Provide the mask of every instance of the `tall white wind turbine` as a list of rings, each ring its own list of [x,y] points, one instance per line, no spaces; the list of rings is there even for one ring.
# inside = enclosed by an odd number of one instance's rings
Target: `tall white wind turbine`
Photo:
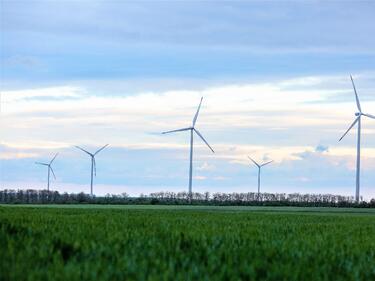
[[[106,144],[106,145],[102,147],[94,153],[91,153],[84,149],[78,146],[75,146],[75,147],[88,154],[91,158],[91,176],[90,193],[92,197],[93,195],[93,180],[94,174],[96,177],[96,165],[95,156],[101,151],[106,148],[109,144]]]
[[[343,135],[339,140],[340,141],[344,138],[354,125],[358,124],[357,129],[357,148],[356,169],[356,192],[355,196],[357,204],[359,202],[360,192],[360,161],[361,139],[361,117],[363,116],[375,119],[374,115],[367,114],[362,112],[361,106],[360,103],[356,89],[352,76],[350,76],[355,95],[358,112],[354,113],[356,117],[354,121]]]
[[[50,183],[50,173],[51,171],[53,175],[56,180],[56,178],[55,174],[52,168],[52,164],[53,162],[56,158],[58,154],[59,153],[56,153],[52,160],[49,163],[35,162],[35,164],[40,165],[46,166],[48,170],[47,185],[47,191],[49,191]]]
[[[259,164],[249,156],[248,157],[258,168],[258,201],[260,196],[260,191],[261,175],[261,169],[262,167],[267,165],[273,162],[273,160],[267,162],[262,164]]]
[[[162,134],[166,134],[171,133],[185,131],[190,131],[190,156],[189,177],[189,197],[191,201],[192,193],[192,180],[193,160],[193,140],[194,132],[198,135],[213,153],[215,152],[212,148],[204,138],[202,135],[195,127],[199,113],[203,98],[202,96],[197,111],[193,119],[191,127],[184,128],[170,131],[163,132]]]

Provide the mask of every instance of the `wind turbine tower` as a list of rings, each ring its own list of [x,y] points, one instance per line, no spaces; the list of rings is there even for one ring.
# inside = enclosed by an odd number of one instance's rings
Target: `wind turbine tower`
[[[55,174],[52,168],[52,164],[53,162],[56,158],[58,154],[59,153],[56,153],[52,160],[49,163],[35,162],[35,164],[40,165],[46,166],[48,171],[47,184],[47,191],[49,191],[50,183],[50,173],[51,171],[53,175],[56,180],[56,178]]]
[[[106,145],[102,147],[94,153],[91,153],[84,149],[78,146],[75,146],[75,147],[88,154],[91,158],[91,179],[90,190],[91,198],[93,195],[93,182],[94,174],[96,177],[96,165],[95,156],[101,151],[106,148],[109,144],[106,144]]]
[[[190,131],[190,155],[189,176],[189,198],[191,201],[192,195],[192,183],[193,163],[193,141],[194,133],[196,133],[208,147],[212,152],[213,153],[215,152],[212,148],[204,138],[202,135],[195,127],[199,113],[203,98],[202,96],[198,108],[192,122],[192,126],[185,128],[169,131],[163,132],[162,134],[174,133],[177,132],[186,131]]]
[[[351,129],[357,124],[357,142],[356,173],[356,195],[355,193],[356,202],[359,203],[360,191],[360,163],[361,141],[361,120],[362,116],[368,117],[374,119],[375,119],[374,115],[367,114],[362,112],[361,106],[360,103],[356,89],[352,76],[350,76],[355,96],[357,108],[359,110],[355,114],[356,117],[354,121],[343,135],[339,140],[340,141],[344,138]]]
[[[272,162],[274,161],[272,160],[262,164],[259,164],[249,156],[247,157],[257,166],[258,170],[258,201],[260,197],[260,193],[261,177],[261,169],[262,167],[267,165],[271,163]]]

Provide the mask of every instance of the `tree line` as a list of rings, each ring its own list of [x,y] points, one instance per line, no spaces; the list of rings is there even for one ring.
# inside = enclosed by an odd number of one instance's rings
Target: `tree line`
[[[0,191],[0,204],[156,204],[181,205],[185,204],[202,205],[227,205],[250,206],[294,206],[347,207],[375,207],[375,199],[368,201],[363,201],[362,197],[360,203],[356,203],[354,196],[345,196],[329,194],[306,194],[294,193],[290,194],[282,193],[257,193],[253,192],[243,193],[199,193],[195,192],[190,195],[188,192],[157,192],[146,195],[142,194],[138,197],[131,197],[124,193],[118,195],[112,194],[108,194],[104,196],[93,196],[83,193],[60,193],[56,191],[38,190],[31,189],[23,190],[6,189]]]

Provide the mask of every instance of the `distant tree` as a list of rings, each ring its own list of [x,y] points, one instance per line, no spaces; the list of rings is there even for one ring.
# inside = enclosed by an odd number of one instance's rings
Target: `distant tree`
[[[201,193],[196,192],[191,194],[191,201],[187,192],[171,192],[167,191],[155,192],[148,195],[141,194],[141,197],[130,197],[127,193],[115,194],[107,194],[104,196],[92,197],[84,193],[72,194],[66,193],[60,193],[56,191],[38,190],[29,189],[21,190],[6,189],[0,191],[0,203],[5,204],[69,204],[75,203],[118,204],[187,204],[232,205],[258,205],[281,206],[320,206],[343,207],[368,207],[375,208],[375,198],[367,202],[362,200],[359,204],[356,202],[354,196],[344,196],[329,194],[303,194],[295,193],[291,194],[279,193],[261,193],[259,199],[257,193],[252,192],[244,193],[214,193],[210,194],[209,192]]]

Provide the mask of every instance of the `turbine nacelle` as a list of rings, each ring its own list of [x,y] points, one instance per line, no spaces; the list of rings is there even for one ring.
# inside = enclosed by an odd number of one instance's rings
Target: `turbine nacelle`
[[[363,114],[361,112],[357,112],[356,111],[355,116],[359,116]]]
[[[249,156],[248,155],[249,160],[251,160],[260,170],[260,168],[269,164],[273,162],[273,160],[271,160],[261,164],[258,163],[253,159]]]
[[[168,131],[162,132],[162,134],[174,133],[176,132],[187,131],[191,131],[196,133],[208,147],[213,153],[215,153],[211,146],[208,143],[204,138],[202,135],[195,127],[200,110],[203,98],[202,96],[196,113],[194,117],[192,122],[192,126],[190,127],[179,129]]]

